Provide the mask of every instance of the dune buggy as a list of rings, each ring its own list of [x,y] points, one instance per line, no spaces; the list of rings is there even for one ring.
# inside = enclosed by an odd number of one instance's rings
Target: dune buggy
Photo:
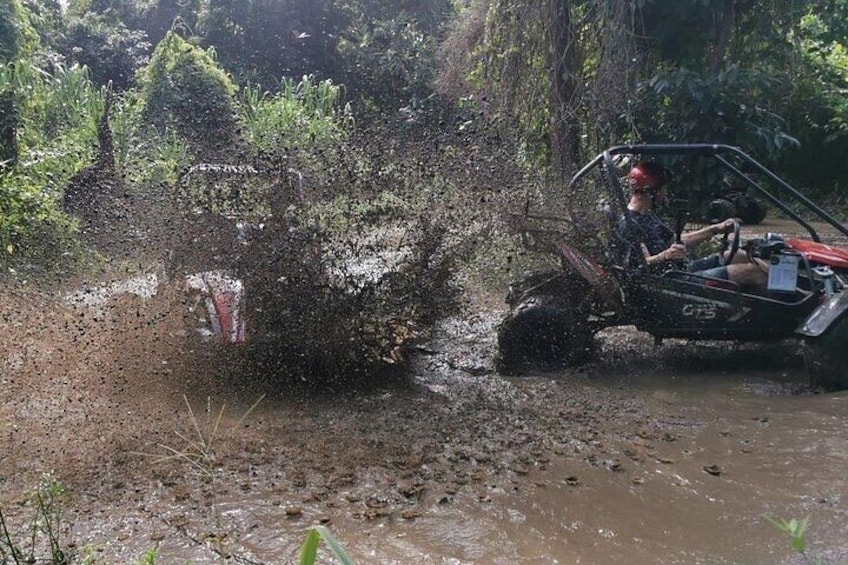
[[[813,384],[831,390],[848,388],[848,253],[848,249],[825,243],[817,230],[827,230],[834,241],[848,239],[848,229],[804,195],[737,147],[707,144],[615,146],[602,152],[573,177],[567,195],[567,212],[557,249],[562,268],[531,272],[511,285],[507,300],[511,310],[499,326],[497,368],[503,374],[518,373],[529,364],[541,361],[575,365],[592,355],[595,333],[607,327],[632,325],[654,337],[658,345],[665,339],[756,341],[794,339],[801,343],[805,364]],[[639,243],[624,240],[618,227],[625,217],[628,196],[623,178],[630,166],[641,160],[655,160],[676,173],[674,188],[676,216],[667,219],[680,233],[687,222],[686,183],[699,181],[687,175],[710,170],[710,176],[731,175],[739,185],[769,203],[785,233],[753,234],[746,227],[746,242],[742,241],[740,223],[722,243],[723,250],[762,259],[768,266],[768,289],[756,292],[745,291],[730,281],[691,273],[681,264],[660,271],[649,269],[640,253],[636,261],[625,260],[626,251]]]

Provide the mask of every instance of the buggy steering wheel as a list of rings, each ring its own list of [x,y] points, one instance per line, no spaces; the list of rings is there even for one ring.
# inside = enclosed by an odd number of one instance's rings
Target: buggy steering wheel
[[[725,233],[721,242],[721,249],[719,255],[719,261],[722,266],[731,264],[739,249],[740,243],[740,239],[741,223],[733,219],[733,236],[732,241],[729,241],[729,233]],[[728,251],[726,258],[725,256],[725,251]]]

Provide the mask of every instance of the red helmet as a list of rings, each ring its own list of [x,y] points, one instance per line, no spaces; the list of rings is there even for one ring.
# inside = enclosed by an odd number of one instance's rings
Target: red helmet
[[[642,162],[635,165],[628,174],[628,181],[631,189],[635,192],[656,192],[671,179],[671,175],[665,167],[653,162]]]

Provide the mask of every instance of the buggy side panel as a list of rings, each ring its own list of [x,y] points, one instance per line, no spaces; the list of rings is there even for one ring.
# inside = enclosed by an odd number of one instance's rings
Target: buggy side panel
[[[834,295],[825,301],[809,315],[803,323],[796,329],[796,333],[809,337],[817,337],[821,335],[838,320],[844,316],[848,310],[848,291]]]
[[[726,282],[681,272],[671,272],[660,276],[650,275],[640,282],[637,288],[631,289],[630,295],[636,297],[632,305],[636,318],[637,328],[658,337],[676,337],[702,339],[737,339],[757,341],[791,337],[796,330],[799,320],[805,319],[818,305],[818,296],[808,295],[789,301],[744,293],[727,285],[712,283]]]

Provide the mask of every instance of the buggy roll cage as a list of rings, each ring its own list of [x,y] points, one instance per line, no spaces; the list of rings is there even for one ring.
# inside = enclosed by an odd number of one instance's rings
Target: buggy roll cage
[[[636,144],[615,146],[603,151],[575,174],[569,184],[568,191],[572,193],[577,182],[599,165],[603,165],[603,171],[608,178],[610,192],[621,210],[626,209],[625,195],[619,180],[619,175],[612,158],[618,155],[626,155],[659,156],[663,155],[711,157],[721,164],[725,169],[744,182],[746,186],[752,189],[806,229],[813,241],[821,242],[820,236],[811,225],[770,191],[740,169],[731,159],[737,159],[762,174],[778,187],[793,197],[799,204],[833,227],[840,233],[848,238],[848,229],[824,210],[771,171],[738,148],[733,146],[718,144]]]

